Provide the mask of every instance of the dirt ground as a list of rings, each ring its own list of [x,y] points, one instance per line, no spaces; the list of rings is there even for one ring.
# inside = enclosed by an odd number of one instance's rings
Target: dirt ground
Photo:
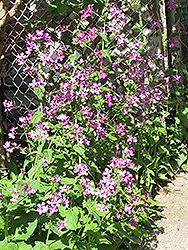
[[[162,211],[160,219],[156,221],[157,227],[149,233],[149,241],[144,241],[140,247],[135,250],[188,250],[188,173],[180,173],[176,175],[175,180],[167,184],[167,186],[162,188],[158,193],[155,199],[161,202],[158,209]]]

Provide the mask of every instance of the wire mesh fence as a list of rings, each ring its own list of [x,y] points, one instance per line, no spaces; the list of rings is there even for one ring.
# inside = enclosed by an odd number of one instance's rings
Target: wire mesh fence
[[[39,102],[35,96],[29,84],[32,80],[31,76],[22,74],[23,68],[16,63],[16,55],[25,50],[25,35],[33,29],[43,29],[47,32],[49,32],[55,42],[54,52],[59,46],[63,45],[67,50],[71,48],[71,36],[65,32],[62,37],[58,37],[57,32],[59,25],[66,25],[71,23],[72,28],[74,28],[76,16],[74,13],[66,12],[62,15],[52,16],[50,12],[45,10],[48,4],[48,1],[42,0],[29,0],[10,21],[7,26],[6,35],[4,43],[3,52],[4,58],[2,66],[2,79],[5,98],[14,101],[14,103],[17,108],[9,112],[7,119],[8,121],[8,126],[17,123],[19,116],[24,115],[25,109],[21,109],[24,107],[31,109],[37,109]],[[122,33],[124,37],[132,38],[136,41],[142,41],[148,51],[152,52],[152,54],[162,52],[163,48],[162,43],[162,36],[160,27],[151,28],[151,22],[155,19],[159,19],[158,6],[156,6],[156,1],[152,0],[131,0],[122,2],[121,8],[124,12],[127,18],[127,24],[122,29]],[[123,52],[120,48],[116,47],[111,53],[112,56],[119,57]],[[85,29],[94,25],[97,21],[95,16],[88,21],[85,25]],[[30,59],[30,63],[36,63]],[[76,8],[74,12],[79,12]],[[86,51],[85,56],[89,56]]]

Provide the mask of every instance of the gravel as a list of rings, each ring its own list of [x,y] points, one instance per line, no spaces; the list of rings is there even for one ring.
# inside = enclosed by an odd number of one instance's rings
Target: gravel
[[[175,179],[171,182],[165,187],[160,190],[155,198],[157,200],[161,202],[159,208],[162,212],[160,219],[156,221],[157,227],[149,232],[149,241],[144,241],[140,247],[135,250],[188,250],[188,173],[181,173],[176,175]]]

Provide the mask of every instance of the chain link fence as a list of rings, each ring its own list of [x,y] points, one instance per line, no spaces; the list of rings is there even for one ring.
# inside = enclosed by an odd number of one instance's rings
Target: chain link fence
[[[37,109],[39,103],[34,94],[29,84],[32,80],[31,76],[22,75],[22,67],[18,66],[16,62],[16,55],[25,50],[25,35],[33,29],[43,29],[48,32],[49,32],[55,42],[54,52],[58,46],[64,45],[67,50],[71,47],[71,36],[66,33],[63,34],[63,37],[58,37],[57,32],[59,25],[68,25],[71,21],[71,26],[74,27],[75,23],[76,14],[68,12],[66,12],[62,15],[52,17],[51,13],[45,10],[48,4],[48,1],[42,0],[28,0],[15,16],[11,20],[8,24],[7,27],[3,50],[4,59],[2,65],[2,80],[5,98],[9,100],[13,100],[15,105],[17,108],[8,113],[7,122],[8,120],[8,127],[17,123],[19,116],[24,115],[26,109],[22,107],[26,107],[29,109]],[[130,37],[136,41],[140,41],[144,42],[146,49],[154,54],[156,53],[163,52],[161,27],[156,27],[151,30],[151,22],[155,19],[162,19],[159,8],[156,0],[130,0],[128,1],[124,1],[120,8],[125,12],[128,21],[122,31],[125,37]],[[111,55],[117,57],[121,55],[122,51],[117,47],[112,51]],[[87,22],[87,27],[92,27],[97,22],[96,17],[91,19],[91,22]],[[139,28],[135,29],[135,24],[139,24]],[[74,12],[79,12],[76,8]]]

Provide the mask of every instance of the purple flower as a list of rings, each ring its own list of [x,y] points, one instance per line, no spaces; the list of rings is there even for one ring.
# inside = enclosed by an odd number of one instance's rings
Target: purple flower
[[[162,24],[162,21],[160,20],[154,19],[151,23],[151,29],[155,28],[156,27],[160,24]]]
[[[158,59],[163,60],[164,60],[164,55],[160,54],[161,53],[156,53],[155,55]]]
[[[5,108],[4,112],[9,111],[10,111],[14,108],[13,103],[13,101],[9,101],[5,99],[3,103],[4,108]]]
[[[169,45],[168,45],[170,48],[177,45],[178,44],[178,40],[177,37],[172,37],[174,38],[169,38],[168,41]]]
[[[86,19],[90,16],[92,15],[93,4],[89,4],[87,7],[87,9],[84,9],[78,12],[83,15],[80,16],[85,19]]]
[[[187,148],[187,144],[183,144],[182,142],[181,147],[183,148]]]
[[[107,212],[110,210],[107,208],[108,206],[109,205],[105,204],[98,203],[97,206],[99,206],[95,209],[102,212],[106,211]]]
[[[82,163],[77,163],[73,168],[73,172],[76,173],[78,173],[78,177],[79,176],[89,175],[88,174],[89,169],[87,165]]]
[[[11,145],[11,142],[10,141],[6,141],[4,145],[3,146],[6,150],[7,152],[11,153],[15,150],[14,149]]]
[[[42,204],[38,203],[37,205],[38,207],[36,211],[40,214],[38,215],[40,215],[44,213],[47,213],[48,211],[48,205],[45,204],[45,202],[40,203]]]
[[[181,78],[181,76],[180,76],[176,74],[177,75],[172,75],[173,82],[174,81],[177,83],[179,83]]]
[[[16,58],[16,63],[19,65],[23,65],[25,60],[27,56],[22,52],[21,51],[20,55],[17,55]]]
[[[1,171],[1,173],[3,176],[7,176],[8,174],[9,173],[5,170]]]
[[[64,227],[65,228],[67,225],[66,221],[68,220],[65,218],[64,219],[59,221],[61,221],[60,224],[55,228],[57,228],[60,233]]]

